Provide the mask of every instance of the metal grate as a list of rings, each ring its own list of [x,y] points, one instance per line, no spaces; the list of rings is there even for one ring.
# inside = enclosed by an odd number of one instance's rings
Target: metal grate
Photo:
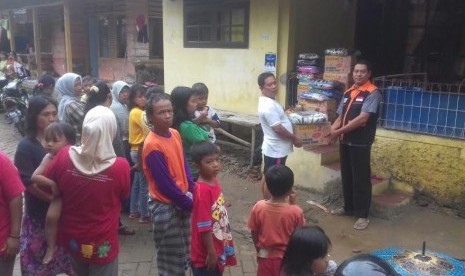
[[[380,113],[379,125],[384,128],[451,138],[465,139],[465,88],[460,84],[452,84],[428,83],[425,74],[415,74],[411,75],[399,75],[377,78],[373,81],[383,91],[383,101]]]

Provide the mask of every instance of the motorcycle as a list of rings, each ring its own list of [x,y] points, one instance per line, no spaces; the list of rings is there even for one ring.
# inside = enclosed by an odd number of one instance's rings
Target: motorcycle
[[[15,79],[2,88],[2,93],[0,96],[1,105],[5,111],[5,117],[8,123],[14,125],[18,129],[19,133],[23,136],[25,135],[26,129],[25,117],[28,105],[28,100],[29,96],[25,89],[21,86],[22,80],[20,79]]]

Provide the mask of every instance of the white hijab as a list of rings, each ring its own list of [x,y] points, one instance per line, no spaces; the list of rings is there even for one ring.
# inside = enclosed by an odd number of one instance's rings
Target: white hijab
[[[81,77],[77,74],[73,73],[66,73],[56,81],[55,89],[59,92],[60,96],[61,94],[61,99],[58,108],[58,116],[60,121],[64,121],[64,116],[66,107],[69,103],[74,102],[80,102],[80,96],[75,96],[74,91],[74,85],[77,78],[82,81]]]
[[[80,172],[86,175],[94,175],[100,173],[113,165],[116,159],[116,155],[113,148],[112,142],[116,134],[117,126],[115,115],[109,108],[102,106],[98,106],[88,111],[84,119],[81,140],[81,146],[72,146],[69,151],[70,157],[76,169]]]
[[[126,82],[122,81],[117,81],[113,84],[112,89],[112,103],[110,107],[111,109],[115,114],[120,124],[121,128],[122,139],[124,140],[128,140],[129,133],[128,124],[129,116],[129,112],[126,105],[122,104],[119,100],[119,96],[123,88],[129,88],[129,86]]]

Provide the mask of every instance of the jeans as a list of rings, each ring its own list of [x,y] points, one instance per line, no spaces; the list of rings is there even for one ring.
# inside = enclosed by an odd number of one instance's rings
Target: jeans
[[[148,206],[147,201],[148,203],[148,187],[146,179],[144,173],[141,171],[135,171],[132,185],[131,189],[130,202],[130,213],[140,213],[141,218],[144,219],[149,218]],[[131,158],[134,163],[137,163],[138,153],[134,151],[131,151]]]

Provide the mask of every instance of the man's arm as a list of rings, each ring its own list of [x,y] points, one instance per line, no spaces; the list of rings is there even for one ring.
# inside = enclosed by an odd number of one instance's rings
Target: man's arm
[[[294,134],[290,132],[286,129],[280,124],[273,126],[272,128],[280,137],[284,139],[291,140],[295,147],[301,147],[303,143],[302,139],[299,138]]]
[[[361,127],[364,127],[366,124],[371,115],[371,113],[365,112],[361,112],[357,117],[350,121],[344,126],[340,128],[341,122],[340,116],[339,118],[332,124],[330,135],[330,140],[334,140],[341,135]],[[339,124],[335,124],[339,122]]]

